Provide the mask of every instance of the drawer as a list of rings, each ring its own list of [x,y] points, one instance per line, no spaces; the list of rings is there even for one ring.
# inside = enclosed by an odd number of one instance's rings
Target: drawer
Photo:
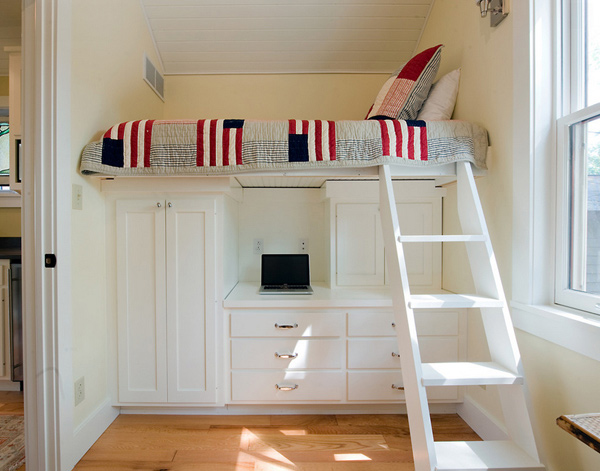
[[[231,313],[231,337],[338,337],[344,334],[344,320],[343,313],[339,312],[278,311],[274,312],[254,311],[241,311]]]
[[[396,338],[360,339],[348,339],[348,368],[380,369],[389,368],[400,368],[400,357],[391,355],[393,353],[397,354],[399,349]],[[458,337],[419,337],[419,342],[421,357],[421,361],[426,363],[433,362],[449,362],[458,360]]]
[[[265,402],[263,401],[286,402],[319,401],[342,401],[345,395],[344,380],[344,372],[265,372],[243,371],[232,371],[232,401],[238,401]],[[294,389],[286,390],[277,389],[278,384],[281,388],[286,386]]]
[[[404,391],[397,389],[391,385],[398,386],[403,385],[401,372],[348,372],[348,401],[405,401]],[[454,386],[447,387],[437,387],[427,388],[427,393],[429,401],[453,401],[458,400],[458,388]]]
[[[394,323],[394,314],[390,311],[367,311],[357,310],[348,312],[348,336],[355,337],[378,336],[395,336],[395,329],[392,324]],[[425,311],[419,310],[415,312],[415,319],[418,335],[458,335],[459,327],[459,311],[445,310]]]
[[[281,369],[289,368],[294,369],[341,369],[343,364],[343,341],[338,339],[294,339],[290,338],[274,339],[269,338],[255,339],[236,338],[231,340],[231,362],[234,369],[268,368]],[[295,355],[295,358],[282,358],[281,355]]]

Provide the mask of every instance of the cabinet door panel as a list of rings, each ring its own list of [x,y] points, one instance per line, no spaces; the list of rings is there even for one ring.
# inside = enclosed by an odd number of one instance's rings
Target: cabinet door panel
[[[336,208],[336,241],[337,251],[336,256],[337,284],[341,286],[357,286],[382,285],[384,281],[384,258],[383,245],[378,207],[376,204],[338,204]]]
[[[164,209],[157,207],[157,202],[150,200],[123,200],[117,202],[117,281],[118,340],[119,400],[123,402],[163,402],[167,400],[166,341],[165,258],[165,220]]]
[[[215,380],[215,351],[214,347],[215,331],[214,317],[215,287],[214,274],[215,260],[214,256],[215,238],[215,204],[214,200],[175,200],[167,200],[166,214],[167,226],[167,312],[169,391],[168,396],[169,402],[214,402],[216,397]]]

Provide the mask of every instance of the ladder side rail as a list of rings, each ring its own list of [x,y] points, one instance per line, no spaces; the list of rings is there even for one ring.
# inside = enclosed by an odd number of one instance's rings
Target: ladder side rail
[[[404,390],[410,430],[414,461],[416,471],[433,471],[437,465],[433,435],[426,390],[422,382],[422,368],[414,312],[409,306],[410,291],[403,247],[399,239],[401,234],[395,201],[389,165],[382,165],[379,170],[380,202],[381,222],[391,291],[394,316],[396,324],[396,334],[399,348]]]
[[[460,161],[457,165],[457,198],[459,219],[464,233],[482,234],[487,238],[484,244],[467,244],[467,252],[477,294],[495,297],[503,302],[503,308],[481,308],[483,323],[492,360],[522,377],[524,373],[513,324],[506,300],[496,259],[494,253],[470,163]],[[507,430],[511,439],[533,458],[540,461],[528,409],[527,388],[523,385],[512,386],[499,386],[498,391]]]

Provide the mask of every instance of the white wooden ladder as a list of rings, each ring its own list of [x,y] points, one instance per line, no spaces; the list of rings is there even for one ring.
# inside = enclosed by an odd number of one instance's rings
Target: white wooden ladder
[[[528,411],[520,356],[496,261],[476,188],[470,163],[460,161],[457,165],[457,196],[459,217],[464,235],[442,235],[402,236],[397,215],[389,165],[380,166],[380,207],[387,265],[391,281],[393,305],[407,409],[416,471],[453,470],[544,470],[538,455]],[[426,387],[446,386],[497,385],[509,440],[470,442],[434,442],[427,398]],[[480,308],[492,362],[421,363],[414,309]],[[474,295],[452,294],[410,295],[404,252],[404,243],[465,242],[476,290]]]

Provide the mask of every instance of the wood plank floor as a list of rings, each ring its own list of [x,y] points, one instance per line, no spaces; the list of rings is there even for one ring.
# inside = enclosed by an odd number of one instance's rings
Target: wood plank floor
[[[283,470],[330,471],[344,470],[413,471],[408,421],[405,415],[318,415],[252,416],[176,416],[120,415],[80,461],[74,470],[88,471],[97,470],[127,471],[136,470],[168,471]],[[478,436],[456,415],[433,415],[432,420],[436,440],[479,440]]]
[[[24,401],[23,392],[15,391],[0,391],[0,415],[24,415]],[[25,471],[25,465],[24,465],[17,469],[17,471]]]

